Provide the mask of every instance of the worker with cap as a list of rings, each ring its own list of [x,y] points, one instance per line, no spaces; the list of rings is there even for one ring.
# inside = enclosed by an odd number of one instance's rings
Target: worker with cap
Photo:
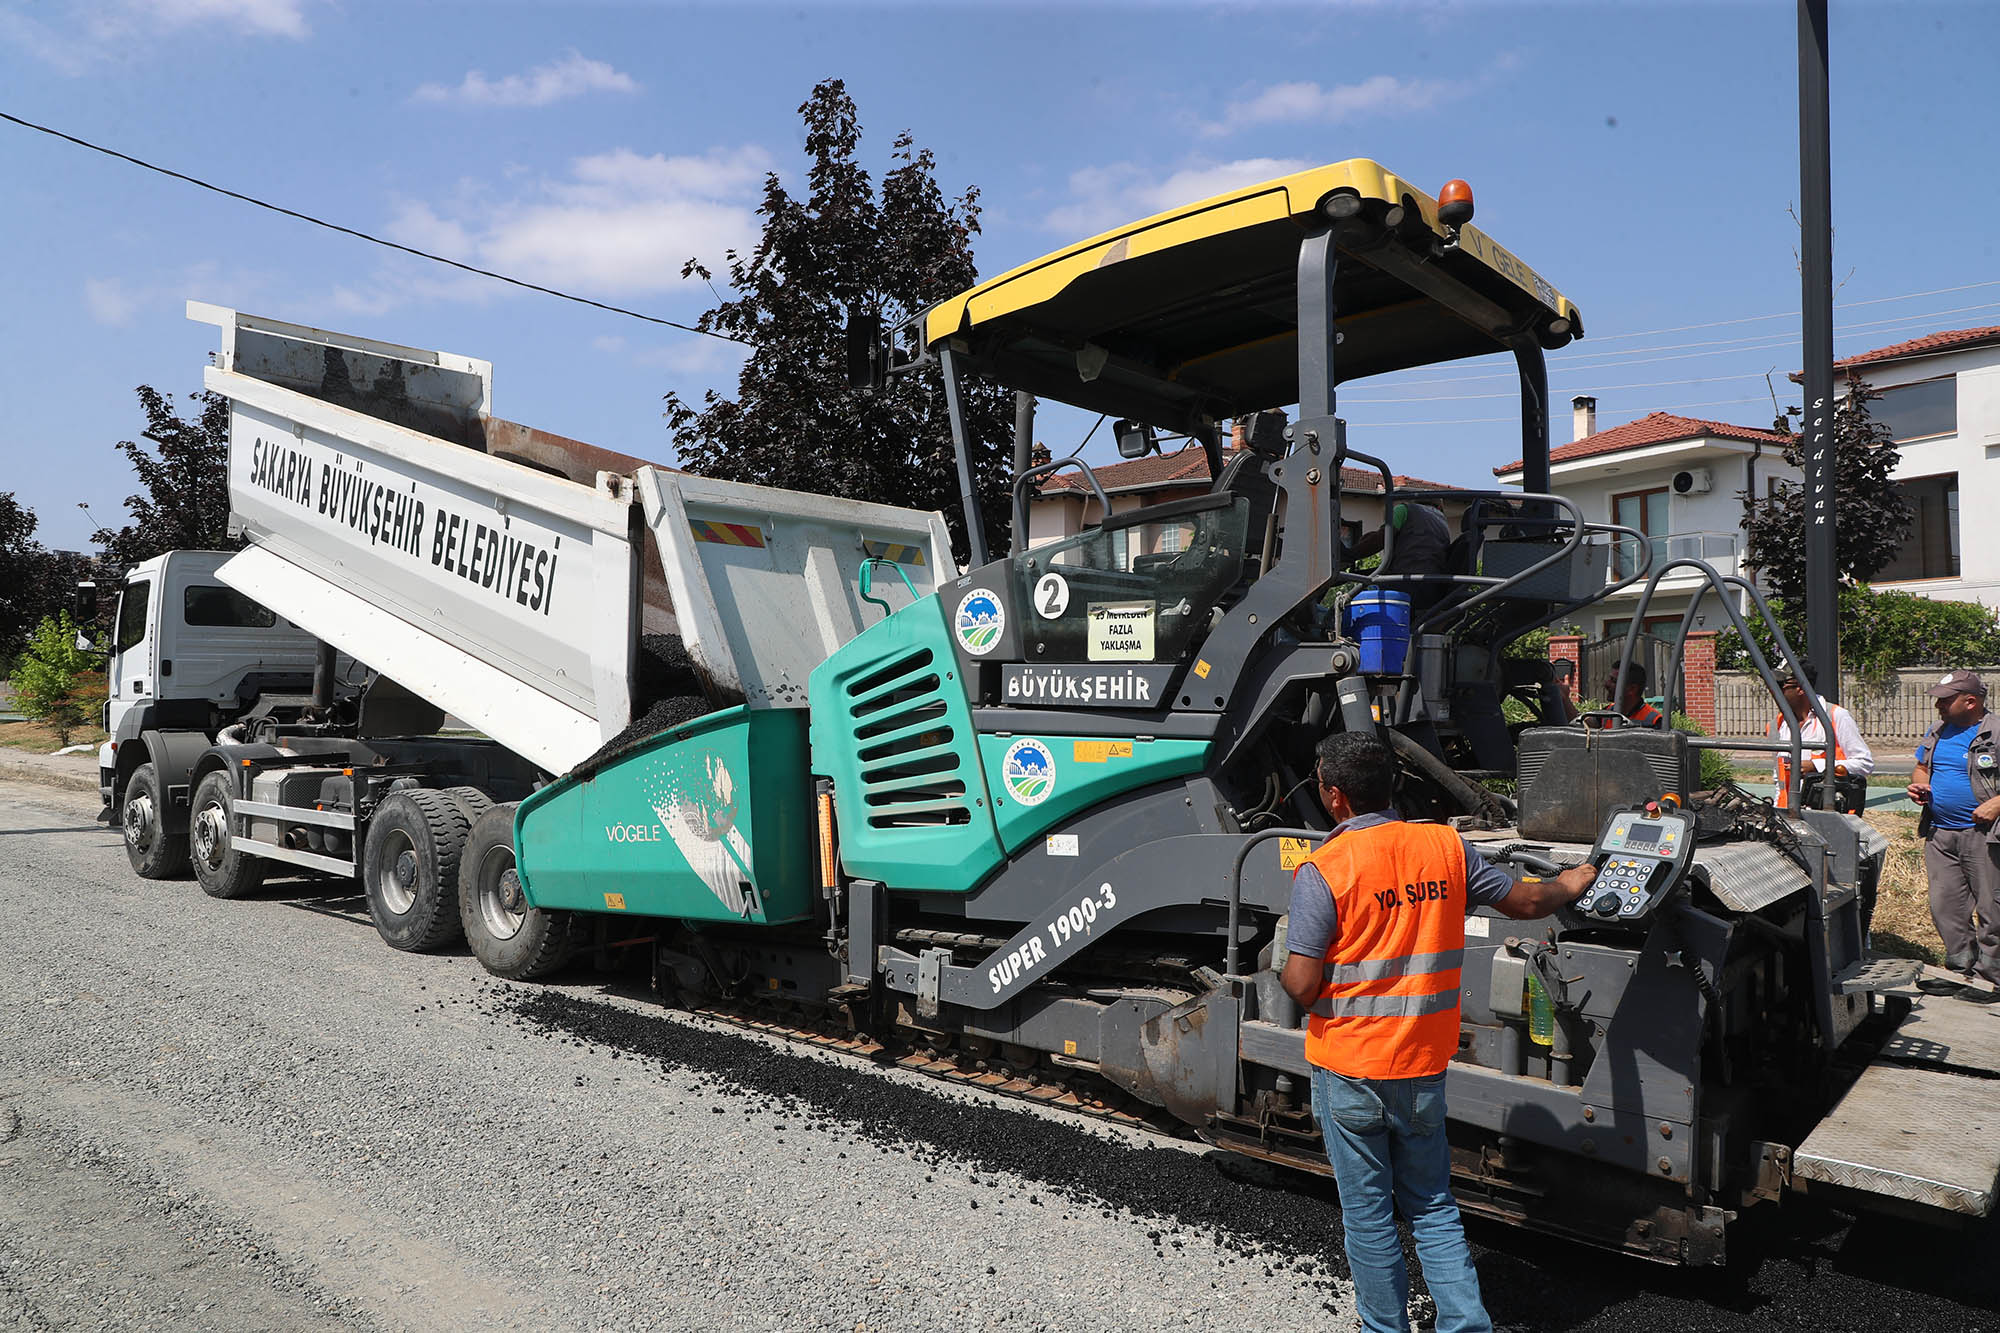
[[[1553,878],[1515,878],[1489,863],[1450,826],[1405,822],[1391,805],[1397,764],[1390,748],[1371,732],[1335,732],[1319,742],[1314,765],[1321,802],[1336,824],[1332,834],[1295,874],[1285,937],[1284,989],[1308,1014],[1305,1053],[1312,1077],[1312,1107],[1339,1190],[1350,1271],[1364,1333],[1406,1333],[1409,1276],[1394,1218],[1399,1207],[1408,1221],[1437,1314],[1437,1333],[1491,1333],[1451,1183],[1451,1152],[1445,1130],[1445,1073],[1460,1045],[1460,987],[1466,916],[1481,904],[1517,920],[1546,917],[1590,888],[1595,867],[1576,866]]]
[[[1667,722],[1664,712],[1647,701],[1643,696],[1649,675],[1643,663],[1633,662],[1626,668],[1622,691],[1619,686],[1618,674],[1615,668],[1604,684],[1605,698],[1617,700],[1617,711],[1632,725],[1665,731]]]
[[[1996,755],[1996,720],[1986,707],[1987,686],[1976,673],[1955,669],[1928,690],[1940,719],[1920,741],[1908,796],[1923,807],[1917,832],[1924,841],[1931,913],[1946,952],[1945,968],[1963,974],[1971,989],[1944,979],[1919,983],[1930,993],[1954,993],[1985,1003],[2000,999],[2000,992],[1987,988],[2000,985],[2000,755]]]
[[[1817,685],[1817,671],[1809,664],[1794,666],[1788,664],[1780,675],[1780,692],[1793,717],[1798,718],[1803,747],[1801,783],[1810,775],[1828,776],[1828,762],[1823,728],[1809,698],[1805,685]],[[1874,769],[1874,756],[1850,712],[1836,702],[1822,701],[1835,729],[1831,771],[1834,776],[1867,777]],[[1775,803],[1779,808],[1788,808],[1791,802],[1791,754],[1779,753],[1774,763]],[[1772,724],[1767,733],[1776,741],[1788,745],[1791,741],[1791,727],[1782,714]]]

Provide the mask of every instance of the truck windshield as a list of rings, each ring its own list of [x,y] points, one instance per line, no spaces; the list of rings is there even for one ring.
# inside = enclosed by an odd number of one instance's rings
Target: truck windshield
[[[1023,630],[1031,662],[1177,662],[1210,624],[1210,611],[1241,576],[1249,503],[1242,497],[1210,496],[1124,515],[1075,536],[1030,549],[1011,560],[1017,604],[1034,607]]]
[[[183,611],[185,624],[198,627],[269,628],[275,624],[276,617],[272,612],[236,590],[218,585],[190,585],[185,590]]]

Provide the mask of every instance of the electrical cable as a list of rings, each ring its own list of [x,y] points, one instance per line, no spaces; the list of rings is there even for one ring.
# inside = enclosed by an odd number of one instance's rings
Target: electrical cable
[[[254,206],[380,246],[542,294],[650,323],[741,345],[756,346],[743,339],[584,297],[458,261],[259,199],[2,111],[1,119],[139,167]]]

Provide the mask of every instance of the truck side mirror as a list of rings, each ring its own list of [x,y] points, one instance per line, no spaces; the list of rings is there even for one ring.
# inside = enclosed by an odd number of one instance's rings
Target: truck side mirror
[[[1158,444],[1150,425],[1128,419],[1120,419],[1114,427],[1118,452],[1123,459],[1134,460],[1145,457],[1157,450]]]
[[[850,314],[845,328],[844,343],[847,381],[850,387],[864,389],[880,388],[887,378],[888,350],[882,339],[880,314]]]
[[[81,581],[74,587],[72,595],[72,617],[81,624],[87,624],[96,620],[98,613],[97,584],[93,581]]]

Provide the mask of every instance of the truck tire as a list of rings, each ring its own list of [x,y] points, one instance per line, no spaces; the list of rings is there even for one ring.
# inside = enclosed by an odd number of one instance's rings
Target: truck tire
[[[494,802],[484,791],[472,786],[458,786],[445,789],[444,794],[459,806],[467,821],[469,827],[477,823],[480,816],[493,807]]]
[[[459,904],[465,937],[473,953],[490,974],[512,980],[529,980],[545,976],[561,968],[574,953],[575,914],[534,908],[523,901],[515,866],[513,838],[514,802],[491,807],[474,824],[460,861]]]
[[[364,891],[377,932],[389,946],[406,951],[434,950],[458,936],[460,927],[457,903],[458,867],[470,823],[457,803],[440,791],[415,788],[396,792],[380,804],[369,822],[360,860]]]
[[[235,899],[256,891],[264,882],[268,864],[263,858],[231,847],[233,788],[229,772],[220,769],[206,774],[196,786],[188,827],[194,876],[205,894],[218,899]]]
[[[175,828],[155,766],[150,762],[140,765],[128,780],[123,803],[122,828],[128,859],[135,873],[143,878],[157,880],[181,877],[188,868],[188,836],[185,828]]]

